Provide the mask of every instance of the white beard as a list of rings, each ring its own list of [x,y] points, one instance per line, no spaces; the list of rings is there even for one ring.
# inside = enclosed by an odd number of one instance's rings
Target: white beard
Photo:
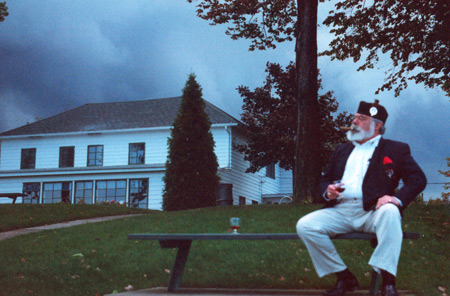
[[[350,141],[362,141],[366,139],[368,139],[374,136],[375,132],[375,123],[373,120],[370,125],[370,129],[367,131],[363,130],[357,126],[352,125],[352,128],[357,130],[355,132],[351,131],[351,130],[346,133],[347,139]]]

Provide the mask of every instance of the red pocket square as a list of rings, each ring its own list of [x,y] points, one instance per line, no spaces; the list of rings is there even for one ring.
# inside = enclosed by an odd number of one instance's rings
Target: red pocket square
[[[393,164],[393,162],[389,157],[385,156],[383,160],[383,165],[388,165]]]

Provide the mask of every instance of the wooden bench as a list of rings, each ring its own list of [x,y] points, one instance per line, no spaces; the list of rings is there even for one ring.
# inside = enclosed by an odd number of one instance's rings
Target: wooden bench
[[[141,234],[128,234],[128,240],[158,240],[160,244],[161,248],[176,248],[178,249],[170,280],[168,287],[168,292],[173,292],[177,291],[180,285],[185,266],[189,253],[192,241],[197,240],[283,240],[299,240],[297,233],[259,233],[219,234],[157,234],[143,233]],[[377,244],[377,240],[375,234],[367,233],[349,233],[336,236],[332,238],[341,240],[352,239],[369,240],[373,249]],[[378,291],[380,281],[380,277],[378,273],[373,270],[370,288],[370,295],[376,295]],[[403,232],[403,239],[419,239],[419,233],[415,233]]]

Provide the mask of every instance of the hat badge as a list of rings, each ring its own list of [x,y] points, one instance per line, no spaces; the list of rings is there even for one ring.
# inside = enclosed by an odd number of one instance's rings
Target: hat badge
[[[371,116],[375,116],[378,112],[377,108],[375,107],[371,107],[369,111]]]

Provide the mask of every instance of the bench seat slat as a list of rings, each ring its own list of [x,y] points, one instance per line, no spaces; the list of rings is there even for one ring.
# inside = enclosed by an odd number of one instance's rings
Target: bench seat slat
[[[128,239],[133,240],[295,240],[300,239],[296,233],[246,233],[232,234],[228,233],[224,234],[219,233],[197,234],[186,234],[178,233],[174,234],[166,233],[157,234],[153,233],[143,233],[139,234],[128,234]],[[353,233],[349,233],[335,236],[333,239],[355,239],[370,240],[376,238],[376,235],[372,233],[360,233],[357,232]],[[416,239],[420,238],[418,233],[403,232],[403,239]]]

